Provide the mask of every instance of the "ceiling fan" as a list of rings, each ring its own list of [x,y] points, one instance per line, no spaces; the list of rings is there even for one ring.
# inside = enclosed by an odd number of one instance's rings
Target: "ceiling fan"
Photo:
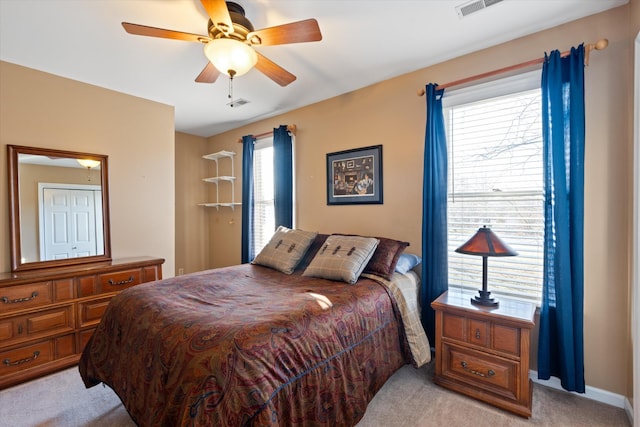
[[[200,0],[210,19],[208,23],[208,36],[189,33],[123,22],[124,29],[131,34],[202,43],[209,62],[194,81],[204,83],[214,83],[221,73],[228,75],[232,79],[247,72],[254,66],[265,75],[281,86],[286,86],[295,80],[296,76],[284,69],[255,50],[252,46],[264,46],[316,41],[320,41],[322,36],[317,22],[314,18],[257,30],[245,16],[245,11],[239,4],[222,0]]]

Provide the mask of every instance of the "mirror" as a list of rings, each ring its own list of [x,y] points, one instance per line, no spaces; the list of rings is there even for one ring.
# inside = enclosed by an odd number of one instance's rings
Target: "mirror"
[[[107,156],[86,153],[8,145],[9,193],[12,271],[19,271],[80,264],[111,259],[109,226],[108,179]]]

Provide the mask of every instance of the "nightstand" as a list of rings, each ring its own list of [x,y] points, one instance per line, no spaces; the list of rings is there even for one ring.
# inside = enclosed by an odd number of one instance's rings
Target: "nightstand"
[[[536,308],[535,304],[499,297],[500,306],[496,308],[481,307],[471,304],[470,299],[475,293],[459,290],[448,290],[430,304],[436,312],[435,370],[434,383],[525,417],[530,417],[532,405],[532,383],[529,377],[530,334],[534,324],[534,316]]]

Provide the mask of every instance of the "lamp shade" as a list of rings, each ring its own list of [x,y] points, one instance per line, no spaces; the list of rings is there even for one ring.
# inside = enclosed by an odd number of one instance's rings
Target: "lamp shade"
[[[220,72],[229,76],[239,76],[248,72],[257,62],[257,55],[254,49],[241,41],[229,38],[220,38],[207,43],[204,47],[205,54],[209,60]]]
[[[518,255],[517,252],[512,249],[487,227],[483,226],[466,242],[455,250],[456,252],[464,254],[483,256],[513,256]]]

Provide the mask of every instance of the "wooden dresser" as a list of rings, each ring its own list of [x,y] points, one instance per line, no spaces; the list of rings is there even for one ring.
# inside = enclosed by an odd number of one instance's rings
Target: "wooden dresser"
[[[76,364],[86,344],[100,320],[111,298],[123,289],[143,283],[161,279],[164,259],[145,257],[139,257],[67,267],[45,269],[20,273],[0,273],[0,389],[56,371]]]
[[[499,308],[480,307],[471,304],[470,300],[474,293],[455,290],[448,290],[431,304],[436,313],[435,371],[434,382],[445,387],[512,412],[524,417],[530,417],[532,405],[532,383],[529,377],[530,334],[534,324],[535,304],[499,297]]]

